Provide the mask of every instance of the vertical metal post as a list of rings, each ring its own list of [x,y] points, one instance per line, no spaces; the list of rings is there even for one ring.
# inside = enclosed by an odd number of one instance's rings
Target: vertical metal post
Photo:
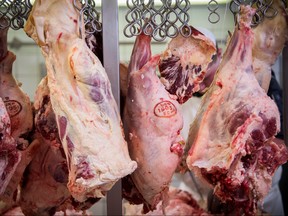
[[[119,42],[118,19],[118,0],[102,0],[102,12],[103,34],[103,52],[104,66],[110,80],[113,94],[118,105],[120,108],[120,95],[119,72]],[[121,181],[118,181],[111,190],[107,193],[107,215],[122,215],[122,188]]]
[[[283,116],[284,134],[284,138],[286,146],[288,146],[288,45],[286,45],[282,53],[282,76],[283,96]],[[287,206],[288,200],[288,187],[287,183],[288,175],[288,163],[287,163],[282,166],[283,170],[280,182],[279,184],[281,192],[283,205],[284,209],[285,215],[288,215],[288,204]]]
[[[288,48],[286,45],[282,53],[282,75],[283,73],[282,77],[283,95],[283,103],[284,107],[283,108],[283,112],[284,136],[286,145],[288,146],[288,107]]]

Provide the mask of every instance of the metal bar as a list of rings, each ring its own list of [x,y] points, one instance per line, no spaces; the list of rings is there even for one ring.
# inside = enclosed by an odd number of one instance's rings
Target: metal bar
[[[287,147],[288,145],[288,46],[285,46],[282,53],[282,76],[283,96],[283,115],[284,135],[284,140]],[[288,173],[288,163],[287,163],[282,166],[283,168],[282,176],[279,184],[281,192],[283,205],[284,209],[285,215],[288,215],[288,205],[284,205],[288,203],[288,187],[287,183]]]
[[[120,95],[119,72],[119,42],[118,19],[118,0],[102,0],[102,12],[103,34],[103,52],[104,66],[110,80],[113,94],[117,103],[120,109]],[[122,188],[121,181],[118,181],[108,193],[107,196],[107,215],[122,215]]]
[[[286,145],[288,146],[288,111],[287,113],[288,107],[288,48],[286,45],[282,53],[282,74],[283,98],[283,117],[284,133],[284,137]]]

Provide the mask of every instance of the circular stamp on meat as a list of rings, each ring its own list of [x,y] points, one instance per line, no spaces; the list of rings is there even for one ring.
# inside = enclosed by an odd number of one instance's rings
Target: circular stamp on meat
[[[154,113],[157,117],[168,118],[173,116],[177,114],[177,110],[174,104],[169,101],[163,101],[159,103],[154,107]]]
[[[22,106],[18,101],[14,100],[8,100],[4,102],[5,104],[5,106],[10,117],[13,117],[20,113],[22,109]]]

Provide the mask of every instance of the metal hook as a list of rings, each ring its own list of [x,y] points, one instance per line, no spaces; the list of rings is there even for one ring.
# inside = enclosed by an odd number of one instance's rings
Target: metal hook
[[[102,26],[99,20],[100,18],[100,14],[95,8],[95,2],[92,0],[84,0],[86,1],[80,0],[73,0],[73,5],[75,9],[79,12],[78,23],[82,23],[84,20],[85,32],[85,36],[88,37],[89,37],[96,32],[101,32],[102,30]],[[82,36],[82,27],[83,26],[79,25],[79,34],[81,38]]]
[[[210,0],[207,6],[207,7],[210,12],[210,14],[208,16],[208,20],[209,22],[214,24],[220,21],[220,15],[216,12],[219,7],[219,5],[217,1],[215,0]]]
[[[149,22],[153,26],[153,31],[150,35],[157,41],[163,41],[168,37],[172,38],[178,36],[179,32],[183,35],[185,35],[183,30],[186,25],[187,27],[190,19],[188,12],[190,8],[190,4],[189,0],[161,0],[162,4],[160,7],[154,5],[154,0],[149,0],[148,4],[143,4],[144,0],[139,1],[131,0],[126,0],[126,3],[129,10],[126,14],[125,18],[128,23],[124,29],[124,36],[131,37],[136,35],[134,31],[134,34],[131,30],[134,26],[141,27],[139,28],[145,32],[146,27],[143,21],[145,18],[149,17],[151,18]],[[133,16],[136,8],[139,15],[138,17]]]

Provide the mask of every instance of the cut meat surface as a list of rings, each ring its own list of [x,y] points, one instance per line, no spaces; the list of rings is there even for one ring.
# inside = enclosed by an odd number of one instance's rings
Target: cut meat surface
[[[284,47],[285,43],[288,38],[288,20],[283,1],[281,0],[274,0],[271,6],[272,7],[279,12],[277,14],[273,19],[265,18],[257,27],[253,29],[255,40],[253,40],[253,48],[252,52],[253,60],[253,70],[258,81],[261,87],[267,92],[268,90],[271,78],[271,68],[275,63],[276,60]]]
[[[67,187],[68,177],[68,169],[65,154],[59,139],[55,115],[52,109],[49,94],[49,89],[47,85],[47,77],[44,77],[40,83],[36,92],[35,100],[34,104],[35,108],[35,121],[36,131],[34,138],[40,142],[40,147],[32,161],[29,165],[24,174],[21,186],[20,206],[23,212],[27,215],[51,215],[55,213],[58,207],[66,201],[71,196]]]
[[[68,170],[66,162],[66,158],[61,154],[64,154],[63,149],[58,149],[58,151],[52,150],[51,146],[42,139],[38,139],[40,143],[40,147],[32,161],[29,165],[24,174],[23,181],[21,187],[21,196],[20,203],[22,211],[26,215],[54,215],[57,208],[62,204],[71,196],[67,187],[68,177]]]
[[[45,0],[35,2],[31,13],[25,27],[26,33],[32,37],[42,49],[46,62],[51,104],[56,117],[60,140],[63,146],[66,156],[69,174],[68,188],[74,198],[81,202],[85,201],[90,197],[103,197],[107,191],[111,189],[115,182],[134,171],[136,168],[136,163],[130,159],[126,141],[124,140],[118,108],[112,94],[110,84],[105,70],[98,59],[87,46],[84,39],[80,39],[80,35],[78,35],[78,27],[84,24],[78,22],[78,13],[73,6],[72,0]],[[81,38],[86,38],[83,34]]]
[[[22,183],[21,188],[20,205],[23,212],[27,215],[52,215],[58,210],[65,210],[71,206],[75,209],[80,210],[88,208],[98,200],[89,198],[85,203],[79,203],[72,198],[67,186],[68,178],[68,168],[65,154],[58,133],[56,118],[51,105],[50,96],[50,92],[48,86],[48,80],[46,76],[40,83],[37,89],[34,103],[35,109],[35,120],[36,132],[33,137],[40,143],[40,147],[25,172]],[[42,194],[38,192],[42,190]]]
[[[222,49],[220,48],[218,48],[217,52],[212,58],[212,62],[210,62],[208,66],[207,71],[203,80],[200,84],[200,91],[201,93],[206,92],[208,88],[209,88],[212,83],[221,61],[222,57]]]
[[[47,144],[48,142],[50,146],[55,148],[55,150],[62,148],[62,144],[59,137],[55,114],[52,108],[51,102],[50,99],[50,92],[48,86],[48,79],[46,75],[41,81],[36,91],[34,104],[35,110],[35,125],[37,133],[44,139]]]
[[[267,193],[270,187],[273,174],[278,166],[286,162],[288,157],[288,153],[285,145],[279,145],[273,142],[273,138],[279,130],[280,124],[278,108],[274,102],[267,96],[265,91],[260,87],[253,73],[252,66],[252,47],[253,33],[250,28],[251,19],[254,12],[249,6],[241,8],[241,18],[239,21],[239,29],[236,28],[224,55],[215,79],[212,85],[202,100],[201,108],[198,113],[195,120],[191,126],[188,141],[192,146],[186,161],[189,168],[201,176],[214,187],[215,194],[223,201],[227,203],[239,214],[243,213],[248,215],[255,213],[256,205],[257,201],[262,199]]]
[[[211,215],[210,214],[200,207],[194,199],[188,192],[181,190],[173,188],[169,188],[168,198],[168,202],[164,205],[163,202],[159,202],[157,206],[156,210],[149,212],[146,214],[141,213],[141,205],[126,205],[125,211],[125,215],[153,215],[157,216],[164,215],[163,212],[163,207],[164,209],[165,215],[170,216],[186,216],[190,215],[205,216]]]
[[[203,34],[194,28],[190,27],[192,32],[191,36],[187,38],[180,34],[169,42],[167,50],[162,54],[160,63],[159,64],[159,70],[161,74],[161,80],[165,86],[167,91],[173,95],[177,96],[179,103],[184,103],[191,97],[193,93],[200,91],[200,85],[204,78],[209,64],[212,60],[212,56],[216,53],[216,48],[212,41],[207,37]]]
[[[0,133],[1,137],[0,142],[0,190],[0,196],[3,196],[7,186],[12,178],[14,173],[21,158],[21,153],[16,149],[17,145],[15,140],[11,135],[11,124],[9,116],[4,103],[2,99],[0,97]]]
[[[156,68],[159,62],[160,56],[151,57],[150,36],[142,34],[137,37],[131,57],[128,72],[128,87],[124,117],[124,122],[125,134],[128,140],[129,151],[132,159],[137,161],[138,167],[131,176],[136,187],[143,197],[148,208],[153,210],[159,201],[161,200],[167,191],[173,174],[177,166],[183,151],[184,142],[181,136],[179,135],[183,125],[183,121],[176,98],[168,93],[156,74]]]

